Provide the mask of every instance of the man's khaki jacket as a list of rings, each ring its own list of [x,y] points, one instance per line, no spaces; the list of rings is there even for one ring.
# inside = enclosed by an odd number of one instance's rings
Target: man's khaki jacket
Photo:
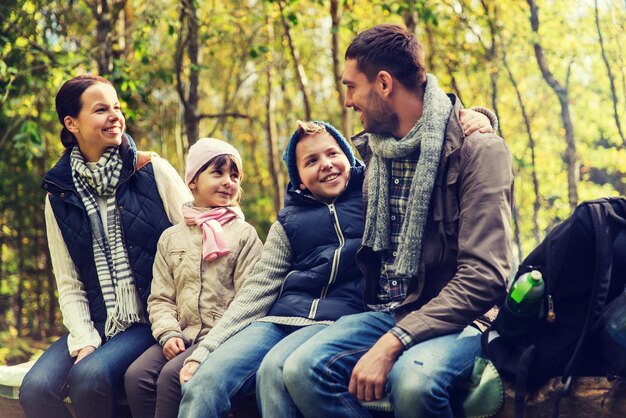
[[[406,299],[395,311],[397,325],[411,336],[413,344],[442,335],[457,332],[473,322],[482,330],[492,319],[497,311],[493,307],[502,302],[506,289],[506,280],[511,270],[511,208],[513,196],[513,172],[510,152],[502,139],[494,134],[473,133],[465,137],[459,120],[460,102],[455,96],[450,96],[454,106],[447,125],[442,153],[425,228],[423,247],[418,277],[411,278]],[[369,304],[375,303],[381,269],[380,256],[368,247],[362,246],[357,254],[357,261],[366,278],[365,302]],[[367,164],[371,157],[367,134],[359,134],[353,138],[353,142]],[[364,198],[367,207],[367,179],[364,185]]]

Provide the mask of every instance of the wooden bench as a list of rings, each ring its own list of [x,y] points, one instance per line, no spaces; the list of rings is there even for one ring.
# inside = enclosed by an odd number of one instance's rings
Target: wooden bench
[[[24,413],[19,403],[19,388],[25,375],[34,363],[34,361],[13,366],[0,366],[0,418],[25,418]],[[229,414],[229,418],[261,418],[256,405],[256,399],[254,394],[250,394],[239,402],[235,404]],[[124,399],[118,406],[117,414],[119,418],[132,418],[127,404]],[[373,411],[373,416],[383,418],[391,415],[380,411]],[[66,398],[70,411],[73,413],[71,406],[70,400]]]
[[[560,407],[560,418],[582,418],[586,417],[601,418],[621,418],[626,417],[626,384],[613,389],[614,384],[601,377],[581,377],[573,380],[570,394],[561,400]],[[18,400],[19,388],[24,376],[34,362],[30,362],[14,366],[0,366],[0,418],[25,418]],[[528,396],[525,405],[525,416],[535,418],[547,418],[552,416],[553,402],[561,386],[560,379],[554,378],[538,391]],[[256,401],[254,395],[250,395],[234,406],[228,417],[235,418],[261,418],[256,407]],[[511,384],[505,383],[505,398],[504,407],[494,418],[511,418],[515,417],[514,408],[514,389]],[[120,418],[131,418],[127,405],[123,403],[119,405],[118,413]],[[390,406],[382,405],[381,410],[371,412],[378,418],[391,417],[390,413],[383,411]]]
[[[19,389],[25,375],[35,362],[33,361],[12,366],[0,366],[0,418],[25,418],[24,413],[19,403]],[[124,399],[118,406],[117,413],[119,418],[132,418],[127,403]],[[72,410],[70,400],[67,399],[64,401],[68,403],[70,411],[74,414],[74,411]]]
[[[34,362],[29,362],[14,366],[0,366],[0,417],[5,418],[23,418],[24,415],[18,401],[19,389],[24,376]]]
[[[25,418],[24,413],[19,403],[19,389],[24,377],[34,363],[34,361],[12,366],[0,366],[0,418]],[[256,406],[256,400],[254,394],[251,394],[235,405],[229,415],[230,418],[261,418]],[[124,398],[118,406],[117,413],[118,418],[132,418],[127,402]],[[70,400],[66,398],[70,410],[75,417],[74,411],[72,410]]]

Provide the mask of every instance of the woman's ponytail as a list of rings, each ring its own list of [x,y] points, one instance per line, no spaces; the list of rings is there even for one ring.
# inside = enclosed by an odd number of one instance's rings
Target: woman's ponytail
[[[66,149],[70,149],[74,146],[77,145],[77,141],[75,137],[67,128],[63,127],[60,133],[60,138],[63,145]]]

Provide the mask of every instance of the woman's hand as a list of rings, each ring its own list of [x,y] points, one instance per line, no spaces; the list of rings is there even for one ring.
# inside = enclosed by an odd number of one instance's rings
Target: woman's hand
[[[189,381],[193,376],[197,370],[200,365],[200,363],[196,361],[191,360],[191,361],[184,365],[180,372],[180,381],[181,385],[184,383]]]
[[[172,337],[167,340],[163,347],[163,354],[167,360],[171,360],[179,354],[186,350],[185,344],[182,338],[178,337]]]
[[[74,364],[78,364],[83,358],[92,353],[95,351],[95,347],[90,345],[87,346],[79,350],[75,361]]]
[[[465,135],[469,135],[477,130],[481,133],[488,133],[492,132],[492,126],[490,121],[488,117],[483,114],[470,109],[462,109],[460,112],[460,119],[461,125]]]

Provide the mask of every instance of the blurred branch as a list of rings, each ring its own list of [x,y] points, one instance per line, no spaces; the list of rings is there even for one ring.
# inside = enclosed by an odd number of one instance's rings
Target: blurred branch
[[[226,113],[222,113],[206,114],[207,113],[197,115],[198,120],[204,119],[219,118],[229,117],[236,118],[244,119],[248,119],[252,118],[249,115],[237,112],[224,112]]]

